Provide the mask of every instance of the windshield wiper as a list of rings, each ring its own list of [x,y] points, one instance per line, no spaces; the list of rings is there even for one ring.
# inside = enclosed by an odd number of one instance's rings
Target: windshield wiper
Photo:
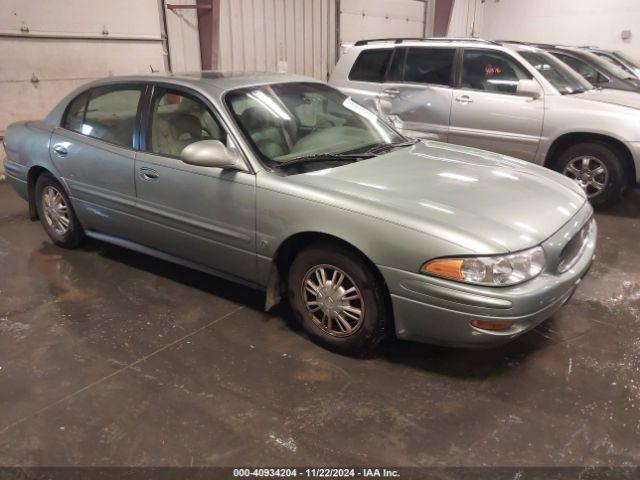
[[[298,157],[282,162],[275,167],[280,168],[292,165],[304,163],[328,161],[336,160],[341,161],[353,162],[372,157],[375,155],[366,152],[358,154],[318,154]]]
[[[381,144],[371,148],[363,153],[370,154],[374,155],[379,154],[392,149],[397,148],[406,147],[414,145],[420,141],[420,139],[409,139],[409,140],[398,142]]]

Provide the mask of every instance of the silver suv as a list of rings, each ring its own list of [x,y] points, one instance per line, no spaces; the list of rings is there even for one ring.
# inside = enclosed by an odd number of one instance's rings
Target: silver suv
[[[368,108],[384,116],[406,135],[477,147],[537,163],[559,171],[576,181],[585,191],[594,205],[616,202],[626,185],[640,181],[640,94],[632,92],[594,89],[587,81],[554,57],[535,47],[471,39],[389,39],[356,42],[340,59],[329,82]]]

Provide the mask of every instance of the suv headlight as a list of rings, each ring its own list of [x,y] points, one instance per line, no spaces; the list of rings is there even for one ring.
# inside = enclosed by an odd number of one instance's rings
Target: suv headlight
[[[538,246],[527,250],[507,255],[451,258],[444,258],[432,260],[424,264],[420,269],[421,273],[471,284],[490,286],[505,286],[514,285],[533,278],[540,274],[546,264],[544,250]]]

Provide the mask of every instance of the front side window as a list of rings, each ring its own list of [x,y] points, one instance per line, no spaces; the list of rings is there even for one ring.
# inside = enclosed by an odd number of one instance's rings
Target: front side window
[[[583,92],[592,88],[590,84],[571,69],[563,63],[551,55],[540,51],[532,50],[524,50],[518,52],[520,56],[543,75],[548,82],[562,94],[573,94]]]
[[[100,87],[91,90],[89,99],[80,132],[85,135],[127,148],[132,148],[139,99],[141,98],[142,87],[119,87],[108,86]]]
[[[484,50],[465,50],[463,56],[462,74],[461,83],[462,87],[472,89],[498,93],[511,94],[516,94],[519,80],[524,79],[533,79],[532,75],[511,58],[503,53]]]
[[[299,83],[295,82],[252,87],[235,90],[227,94],[226,103],[235,120],[262,160],[270,166],[277,166],[291,160],[309,156],[354,153],[384,144],[394,143],[404,139],[376,115],[333,88],[319,83]]]
[[[446,49],[417,47],[415,48],[410,48],[407,54],[405,65],[404,77],[404,81],[417,83],[441,85],[450,85],[455,53],[455,49]]]
[[[393,49],[372,49],[362,51],[358,57],[349,75],[349,79],[355,81],[375,82],[378,83],[383,82],[387,68]]]
[[[196,98],[184,93],[165,89],[161,89],[154,94],[152,103],[151,126],[149,130],[148,149],[151,153],[175,157],[179,157],[184,148],[194,142],[205,140],[217,140],[226,143],[226,136],[225,132],[205,104]]]
[[[567,55],[559,53],[553,52],[553,55],[566,64],[575,71],[583,77],[593,85],[597,85],[603,79],[595,69],[587,63],[572,56]]]

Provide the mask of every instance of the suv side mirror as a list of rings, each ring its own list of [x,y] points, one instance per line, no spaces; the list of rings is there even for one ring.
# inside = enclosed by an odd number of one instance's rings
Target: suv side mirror
[[[202,140],[191,144],[184,148],[180,154],[181,160],[185,163],[192,165],[206,167],[213,167],[245,171],[246,169],[239,156],[238,152],[234,149],[227,148],[223,143],[218,140]]]
[[[531,97],[535,99],[540,97],[542,93],[541,88],[537,81],[533,79],[520,79],[517,85],[517,89],[516,93],[521,96]]]

